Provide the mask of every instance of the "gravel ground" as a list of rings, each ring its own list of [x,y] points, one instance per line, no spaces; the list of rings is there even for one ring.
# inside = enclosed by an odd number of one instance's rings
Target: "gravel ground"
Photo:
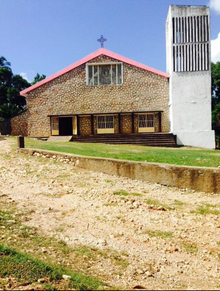
[[[66,163],[36,156],[31,157],[11,150],[11,140],[0,140],[0,194],[17,203],[19,209],[30,209],[26,225],[37,228],[40,233],[64,241],[72,248],[79,246],[96,251],[98,259],[89,260],[85,251],[84,258],[87,263],[86,267],[88,272],[93,275],[98,275],[112,286],[119,286],[124,289],[131,289],[139,285],[147,289],[220,289],[220,277],[219,273],[220,263],[220,221],[219,217],[220,205],[220,195],[213,195],[188,190],[162,186],[145,182],[83,170]],[[113,263],[116,255],[118,264]]]

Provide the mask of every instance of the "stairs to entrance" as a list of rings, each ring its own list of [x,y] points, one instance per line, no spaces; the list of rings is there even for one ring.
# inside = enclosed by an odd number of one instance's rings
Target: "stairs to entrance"
[[[147,146],[169,147],[176,147],[176,136],[172,134],[168,133],[146,133],[142,134],[138,133],[136,134],[105,134],[86,136],[73,136],[71,140],[72,142],[93,143],[115,144],[129,144]]]

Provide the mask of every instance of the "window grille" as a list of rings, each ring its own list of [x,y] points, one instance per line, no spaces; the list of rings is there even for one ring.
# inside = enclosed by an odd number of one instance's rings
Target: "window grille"
[[[122,68],[122,64],[120,63],[116,63],[118,64],[88,64],[87,69],[87,73],[88,77],[87,78],[87,85],[93,85],[91,86],[98,85],[103,85],[118,84],[122,84],[123,82]]]
[[[152,114],[139,114],[139,117],[138,122],[139,128],[155,127],[154,126],[154,115]]]
[[[180,17],[175,17],[172,19],[173,33],[173,72],[202,71],[209,70],[210,68],[209,50],[210,50],[209,44],[210,38],[209,23],[209,19],[207,15],[202,16]]]
[[[98,129],[104,129],[108,128],[106,129],[114,128],[114,117],[112,116],[98,116],[98,123],[97,125]]]

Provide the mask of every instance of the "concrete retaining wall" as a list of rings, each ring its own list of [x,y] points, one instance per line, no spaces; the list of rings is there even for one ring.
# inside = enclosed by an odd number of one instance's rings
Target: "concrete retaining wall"
[[[75,166],[89,170],[106,173],[107,174],[116,175],[149,182],[156,183],[168,186],[183,188],[210,193],[220,193],[220,169],[212,168],[189,167],[155,163],[136,162],[112,159],[108,159],[93,157],[88,157],[70,154],[59,153],[57,152],[34,149],[20,149],[21,152],[32,155],[43,156],[69,163],[73,163]]]

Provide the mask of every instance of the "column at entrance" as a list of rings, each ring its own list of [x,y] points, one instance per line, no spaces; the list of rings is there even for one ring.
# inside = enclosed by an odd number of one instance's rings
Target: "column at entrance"
[[[119,112],[118,117],[118,126],[119,134],[123,133],[122,132],[122,128],[121,119],[121,115]]]
[[[94,135],[94,116],[92,113],[91,118],[91,134]]]
[[[73,116],[72,119],[73,126],[73,130],[72,134],[75,135],[77,135],[77,116]]]
[[[135,133],[135,129],[134,120],[134,112],[132,112],[132,133]]]
[[[159,132],[162,132],[162,121],[161,112],[159,112]]]
[[[78,114],[77,117],[77,135],[80,135],[80,118]]]

